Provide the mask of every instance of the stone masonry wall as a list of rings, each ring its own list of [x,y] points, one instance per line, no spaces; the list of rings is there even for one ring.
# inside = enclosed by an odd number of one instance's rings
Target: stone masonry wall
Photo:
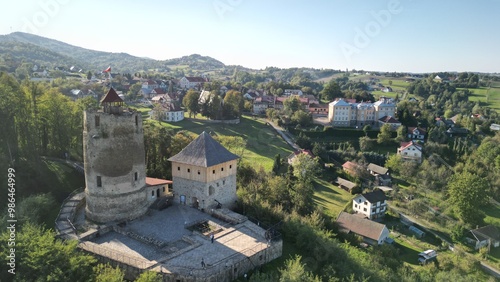
[[[186,205],[192,205],[194,196],[199,202],[199,208],[214,208],[217,204],[216,200],[220,202],[224,207],[229,208],[234,207],[237,198],[236,193],[236,176],[234,174],[218,180],[206,183],[195,181],[177,177],[173,177],[173,187],[174,199],[176,202],[180,202],[180,195],[186,195]],[[209,193],[213,190],[213,194]]]
[[[142,122],[141,114],[134,112],[124,112],[119,115],[109,114],[101,112],[84,112],[84,124],[83,141],[86,187],[85,191],[87,200],[86,212],[89,218],[98,222],[116,221],[135,218],[147,212],[147,200],[145,186],[146,169]],[[98,182],[100,178],[100,188]]]

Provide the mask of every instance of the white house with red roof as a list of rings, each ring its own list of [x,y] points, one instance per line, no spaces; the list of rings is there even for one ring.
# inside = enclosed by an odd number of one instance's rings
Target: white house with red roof
[[[422,149],[423,149],[421,145],[414,142],[415,141],[410,141],[408,142],[401,142],[401,144],[397,151],[397,154],[400,155],[403,160],[411,161],[415,161],[416,162],[421,163],[422,159]]]
[[[208,80],[202,77],[187,77],[185,76],[179,80],[179,86],[183,89],[189,89],[201,87],[206,82],[208,82]]]

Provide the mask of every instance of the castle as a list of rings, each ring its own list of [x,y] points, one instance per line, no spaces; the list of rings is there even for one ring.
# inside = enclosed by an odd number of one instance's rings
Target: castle
[[[179,196],[178,201],[183,204],[187,203],[195,207],[203,209],[216,205],[215,203],[230,208],[234,206],[236,201],[236,172],[238,156],[230,152],[216,141],[208,134],[208,133],[203,132],[192,142],[179,153],[168,160],[172,162],[173,191]]]
[[[133,280],[142,272],[150,270],[161,274],[163,281],[232,281],[259,266],[282,255],[282,239],[273,225],[267,229],[228,209],[236,205],[236,180],[238,156],[230,152],[204,131],[180,152],[168,160],[172,161],[173,191],[165,189],[172,181],[146,177],[144,141],[141,114],[127,108],[112,87],[101,101],[102,110],[96,111],[85,111],[84,116],[83,144],[86,187],[83,193],[73,195],[70,201],[64,203],[56,223],[56,230],[62,238],[77,239],[79,248],[96,256],[101,261],[124,269],[126,279]],[[152,208],[157,204],[165,201],[167,194],[172,202],[166,210]],[[75,214],[84,212],[87,222],[75,223]],[[79,233],[80,228],[86,231]]]
[[[95,112],[84,111],[83,146],[85,179],[86,183],[85,193],[86,199],[86,218],[96,222],[103,223],[137,218],[146,212],[150,204],[147,199],[146,190],[146,171],[142,121],[140,113],[124,109],[124,103],[112,87],[101,101],[102,110]]]

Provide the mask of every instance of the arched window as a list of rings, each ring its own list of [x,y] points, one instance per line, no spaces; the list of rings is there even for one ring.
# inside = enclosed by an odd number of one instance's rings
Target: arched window
[[[215,192],[215,188],[213,186],[209,186],[209,195],[213,195]]]

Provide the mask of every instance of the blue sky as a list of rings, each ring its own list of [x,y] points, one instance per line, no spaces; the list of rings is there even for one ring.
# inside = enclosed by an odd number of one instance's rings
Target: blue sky
[[[234,64],[259,69],[267,66],[286,67],[306,67],[407,72],[464,71],[500,72],[500,0],[467,1],[463,0],[332,0],[290,1],[236,0],[131,1],[61,0],[21,0],[3,3],[0,13],[0,34],[7,34],[14,30],[28,32],[90,49],[114,52],[125,52],[136,56],[164,59],[174,58],[195,53],[212,57],[226,64]]]

